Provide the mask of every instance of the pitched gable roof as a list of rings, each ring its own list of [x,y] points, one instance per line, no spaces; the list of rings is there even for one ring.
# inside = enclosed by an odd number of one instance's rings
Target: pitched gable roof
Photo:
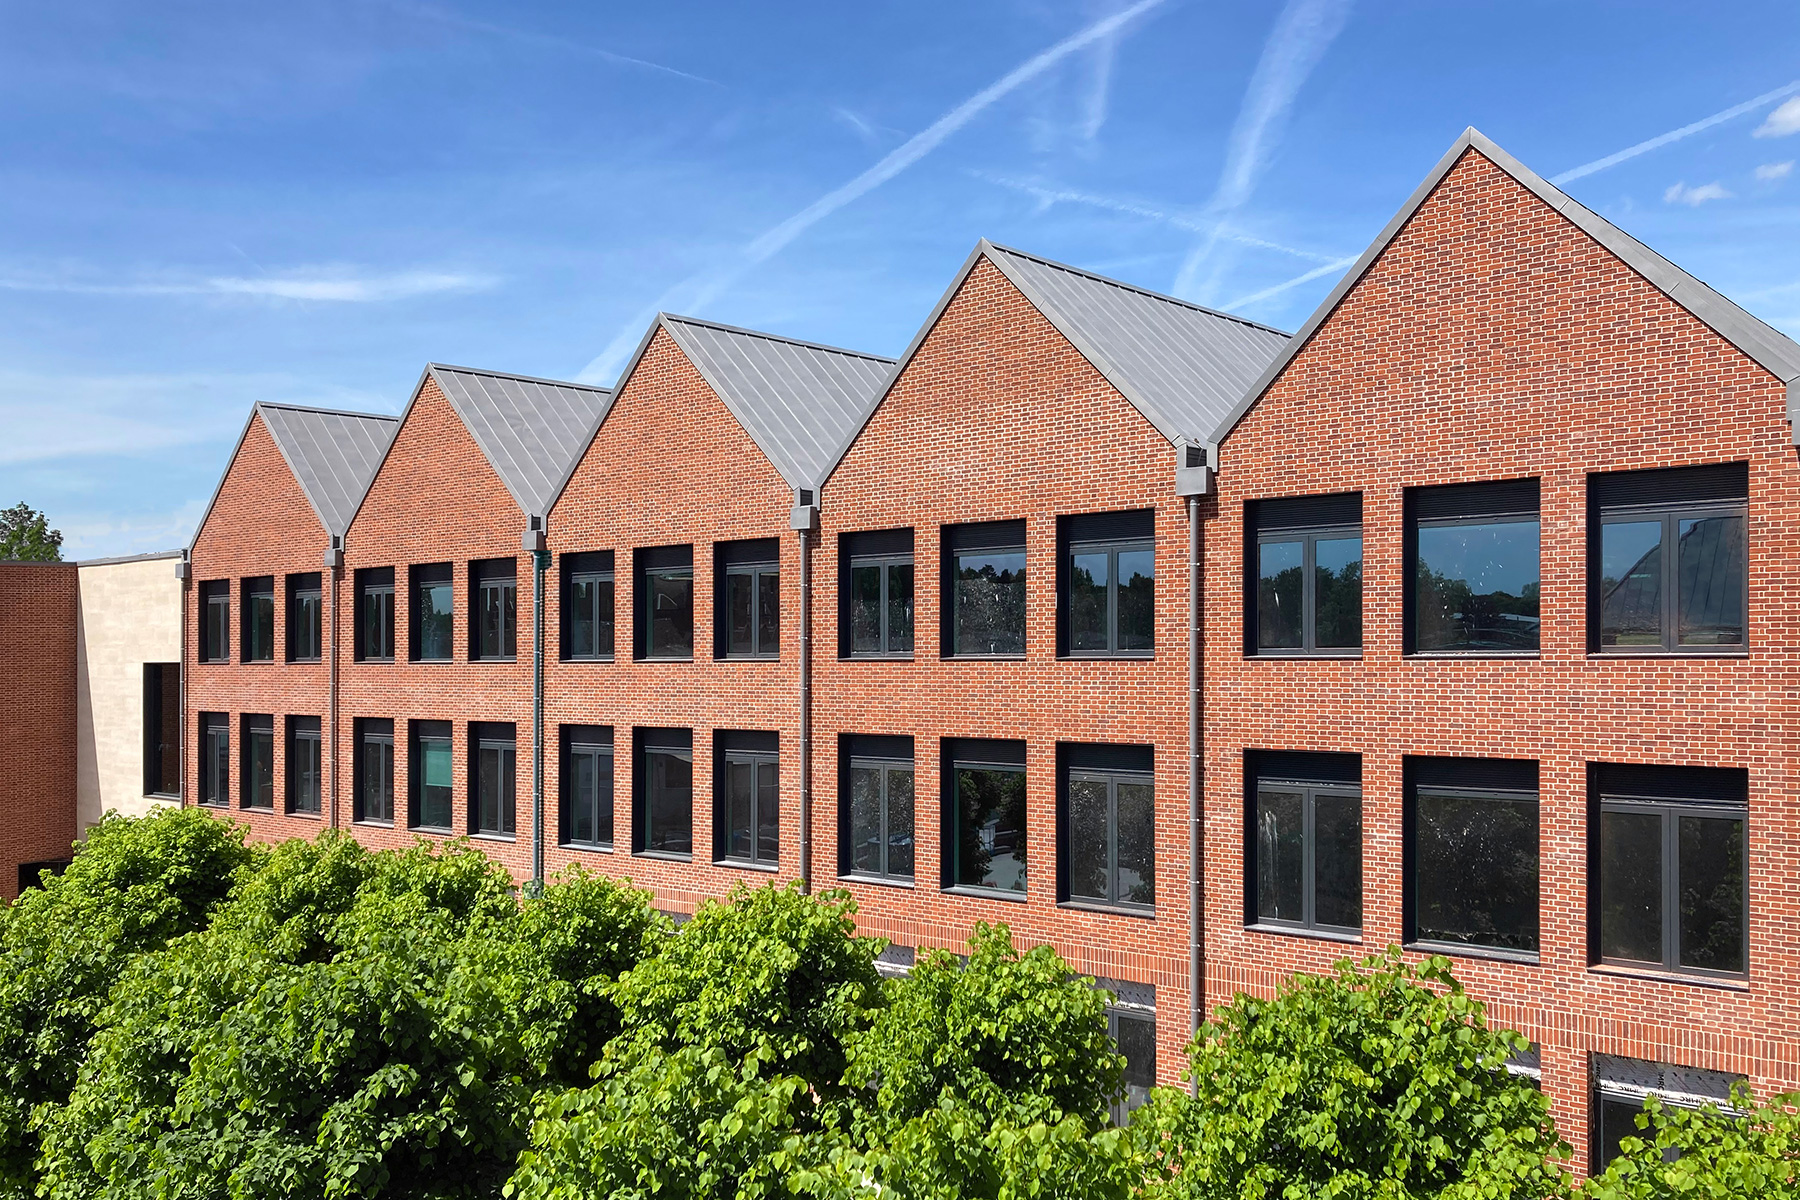
[[[1459,161],[1472,149],[1543,201],[1704,324],[1786,384],[1788,412],[1796,443],[1800,445],[1800,345],[1569,197],[1472,127],[1466,129],[1274,360],[1262,372],[1214,429],[1209,440],[1217,448],[1322,326]]]
[[[424,376],[434,380],[526,517],[545,515],[608,409],[613,395],[610,389],[432,363]]]

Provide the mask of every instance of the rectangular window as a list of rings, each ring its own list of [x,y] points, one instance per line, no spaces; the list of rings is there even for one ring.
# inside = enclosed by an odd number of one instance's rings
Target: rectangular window
[[[1406,499],[1407,608],[1407,653],[1535,654],[1539,648],[1540,527],[1538,479],[1407,489]]]
[[[779,652],[780,610],[779,539],[747,540],[715,544],[715,658],[776,658]]]
[[[611,660],[615,654],[615,599],[614,556],[612,551],[561,555],[563,579],[563,658],[573,660]]]
[[[841,657],[911,657],[914,647],[914,584],[913,533],[911,529],[848,533],[839,537],[840,567],[839,652]]]
[[[1026,522],[1020,520],[943,527],[942,536],[945,581],[943,611],[946,628],[943,643],[947,657],[1023,657],[1026,645]]]
[[[144,668],[144,742],[143,789],[146,796],[179,797],[181,788],[180,738],[181,720],[181,663],[145,663]]]
[[[241,717],[243,740],[240,782],[240,806],[245,809],[273,810],[275,798],[275,739],[273,717],[269,715],[246,714]]]
[[[1593,1086],[1591,1116],[1593,1126],[1591,1172],[1599,1175],[1619,1155],[1621,1138],[1647,1136],[1636,1127],[1636,1117],[1643,1111],[1645,1098],[1653,1094],[1665,1105],[1696,1110],[1710,1104],[1725,1112],[1730,1110],[1731,1088],[1741,1077],[1717,1071],[1595,1053],[1591,1059]],[[1672,1162],[1674,1151],[1665,1151],[1667,1159]]]
[[[1147,746],[1061,744],[1058,753],[1063,809],[1059,823],[1063,875],[1062,900],[1150,910],[1155,904],[1155,805],[1152,748]]]
[[[694,595],[691,545],[638,549],[634,554],[638,595],[636,628],[636,657],[654,659],[690,659],[694,650]]]
[[[945,887],[982,889],[1024,896],[1027,879],[1027,852],[1025,742],[982,739],[945,739],[941,754],[947,852],[944,856]]]
[[[244,578],[241,585],[242,599],[241,607],[243,626],[240,642],[243,662],[272,662],[274,658],[275,635],[274,631],[275,601],[274,581],[272,576]]]
[[[287,811],[292,814],[317,816],[321,813],[322,789],[322,748],[321,721],[319,717],[289,716],[288,722],[287,767]]]
[[[475,560],[470,566],[471,596],[474,606],[472,658],[508,661],[516,656],[517,592],[516,559]]]
[[[1686,973],[1740,977],[1747,975],[1747,773],[1742,770],[1597,764],[1590,765],[1590,790],[1597,814],[1593,853],[1598,862],[1596,894],[1597,961]]]
[[[689,857],[692,853],[693,809],[692,730],[641,728],[635,730],[634,791],[635,795],[634,852]]]
[[[472,766],[471,775],[471,809],[474,815],[473,833],[510,838],[516,834],[516,728],[512,723],[476,722],[470,728]]]
[[[1742,650],[1746,642],[1748,464],[1736,464],[1589,475],[1588,483],[1590,514],[1590,650],[1606,653],[1680,652]]]
[[[453,784],[451,731],[449,721],[411,721],[410,790],[410,823],[413,827],[448,832],[453,828]]]
[[[1245,756],[1248,828],[1245,841],[1250,885],[1246,917],[1249,924],[1352,936],[1360,934],[1362,920],[1362,811],[1360,756],[1354,754],[1252,751]]]
[[[562,797],[562,841],[566,844],[587,847],[611,848],[614,836],[613,819],[614,783],[613,731],[609,726],[563,725],[562,729],[563,757],[561,775]]]
[[[322,658],[322,577],[320,571],[287,575],[287,655],[291,662],[316,662]]]
[[[1144,510],[1062,517],[1058,519],[1059,573],[1059,654],[1067,656],[1147,656],[1153,653],[1155,613],[1154,510]]]
[[[391,824],[393,816],[394,780],[394,729],[391,719],[357,718],[354,724],[355,781],[354,818],[358,823]]]
[[[355,573],[356,595],[355,656],[358,661],[392,661],[394,656],[395,619],[394,604],[394,571],[392,567],[358,569]]]
[[[229,638],[231,601],[229,580],[206,581],[200,585],[201,613],[201,660],[208,662],[226,662],[230,660]]]
[[[914,872],[915,805],[913,746],[911,737],[844,735],[840,738],[840,826],[844,839],[839,865],[841,874],[911,882]]]
[[[740,864],[773,868],[779,865],[779,772],[778,735],[772,732],[722,731],[715,732],[715,797],[716,853],[718,860]]]
[[[451,661],[453,657],[454,616],[453,569],[450,563],[414,565],[409,568],[410,616],[410,656],[415,661]]]
[[[1247,588],[1246,602],[1246,653],[1272,655],[1354,655],[1362,649],[1362,494],[1343,494],[1256,501],[1245,506]]]
[[[229,715],[222,713],[201,713],[200,718],[200,773],[198,793],[198,803],[222,807],[227,805],[230,792],[230,728]]]
[[[1148,1100],[1150,1091],[1156,1084],[1156,1045],[1155,990],[1153,985],[1127,983],[1108,979],[1097,981],[1099,985],[1114,993],[1117,999],[1107,1010],[1108,1029],[1118,1053],[1125,1059],[1123,1075],[1124,1092],[1111,1108],[1113,1120],[1121,1126],[1129,1122],[1131,1112]]]
[[[1407,942],[1450,951],[1472,947],[1535,959],[1540,946],[1538,763],[1530,760],[1406,758],[1406,764]]]

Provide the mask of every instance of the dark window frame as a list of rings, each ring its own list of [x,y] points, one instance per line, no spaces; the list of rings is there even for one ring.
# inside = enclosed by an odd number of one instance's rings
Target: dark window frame
[[[699,611],[692,544],[637,548],[633,555],[633,616],[634,659],[638,661],[665,662],[694,662],[697,640],[696,623]],[[687,647],[684,653],[657,653],[654,640],[655,615],[651,608],[655,593],[650,585],[653,578],[684,579],[688,585],[688,620]]]
[[[197,784],[197,803],[208,807],[229,808],[231,793],[231,723],[229,713],[205,712],[198,715],[200,769]]]
[[[1059,516],[1057,526],[1057,656],[1072,659],[1151,659],[1155,657],[1155,628],[1158,611],[1155,598],[1156,560],[1155,509]],[[1103,649],[1076,649],[1073,644],[1073,593],[1074,559],[1077,555],[1105,553],[1108,559],[1107,610],[1107,647]],[[1120,648],[1119,554],[1149,552],[1152,564],[1150,646],[1142,648]]]
[[[354,780],[352,823],[391,828],[394,822],[395,778],[395,737],[393,720],[384,718],[355,718],[353,725],[353,768]],[[367,786],[371,747],[380,748],[385,767],[381,795],[386,815],[371,816]]]
[[[1028,845],[1030,834],[1030,781],[1026,742],[1009,739],[944,739],[939,752],[943,851],[940,856],[944,891],[1023,902],[1028,899],[1030,879],[1029,861],[1020,872],[1020,888],[1007,889],[980,882],[962,883],[961,841],[962,811],[959,776],[965,771],[1017,774],[1025,782],[1019,838]]]
[[[1156,911],[1155,888],[1156,846],[1154,746],[1062,742],[1057,744],[1056,875],[1057,901],[1060,905],[1153,917]],[[1108,897],[1077,895],[1073,883],[1076,833],[1073,827],[1072,784],[1086,781],[1103,782],[1107,788],[1105,889]],[[1120,895],[1119,852],[1121,844],[1118,809],[1118,790],[1121,783],[1151,788],[1151,806],[1149,838],[1151,901],[1133,900]]]
[[[468,731],[468,764],[466,786],[468,801],[468,823],[470,835],[484,839],[517,840],[518,797],[517,729],[511,722],[471,722]],[[495,798],[496,822],[492,825],[486,824],[486,798],[483,794],[484,778],[482,763],[488,752],[500,755],[505,768],[501,783],[503,794]]]
[[[274,662],[276,658],[276,590],[274,576],[243,577],[240,582],[240,661],[245,664]],[[262,628],[262,619],[266,616],[267,628]]]
[[[319,717],[290,715],[287,719],[286,739],[285,810],[288,816],[319,817],[323,811],[323,741],[321,721]],[[310,760],[312,767],[311,808],[304,807],[303,769]],[[304,749],[302,744],[310,744],[310,751]]]
[[[199,661],[206,663],[229,663],[231,659],[231,597],[229,580],[212,580],[201,583],[198,590],[200,614],[200,634]]]
[[[469,657],[471,662],[517,662],[519,591],[516,557],[470,561],[469,567],[469,602],[471,607]],[[489,613],[490,592],[498,606],[498,613]],[[494,649],[491,654],[485,648],[491,632]]]
[[[1254,869],[1248,875],[1247,920],[1249,928],[1303,934],[1336,940],[1361,941],[1363,926],[1347,926],[1320,921],[1317,916],[1318,846],[1316,827],[1317,798],[1323,796],[1357,801],[1359,817],[1359,840],[1365,831],[1361,822],[1363,795],[1360,783],[1296,779],[1265,775],[1253,780],[1252,819],[1246,826],[1246,852]],[[1302,916],[1297,919],[1268,916],[1261,911],[1260,895],[1263,865],[1259,856],[1261,799],[1265,791],[1300,792],[1303,812]],[[1364,901],[1361,884],[1367,859],[1358,856],[1359,906]]]
[[[1529,963],[1542,962],[1544,897],[1542,794],[1537,761],[1407,756],[1403,761],[1403,896],[1402,900],[1403,942],[1406,948],[1451,956],[1489,958]],[[1536,949],[1500,946],[1474,941],[1461,942],[1420,937],[1418,926],[1420,902],[1418,804],[1421,794],[1442,798],[1531,805],[1537,834],[1535,853],[1536,892],[1531,898],[1534,910]]]
[[[912,737],[843,734],[839,740],[839,877],[904,886],[914,886],[917,870],[918,782]],[[879,869],[872,871],[857,867],[855,824],[853,810],[853,772],[858,770],[879,771],[878,823]],[[912,778],[912,799],[911,831],[906,835],[912,859],[911,869],[903,872],[893,870],[890,862],[895,834],[892,802],[893,774],[903,771]]]
[[[1148,1026],[1150,1035],[1147,1043],[1151,1059],[1148,1065],[1149,1088],[1156,1086],[1156,1009],[1121,1001],[1107,1006],[1108,1033],[1117,1052],[1124,1056],[1125,1050],[1120,1044],[1120,1026],[1129,1022]],[[1129,1123],[1131,1113],[1149,1099],[1147,1086],[1142,1096],[1134,1096],[1132,1082],[1129,1077],[1132,1066],[1128,1063],[1122,1085],[1124,1090],[1109,1106],[1109,1113],[1115,1125],[1123,1126]]]
[[[918,637],[917,607],[919,575],[914,554],[914,530],[902,529],[842,533],[839,538],[839,658],[844,660],[909,661],[914,658]],[[853,578],[857,570],[879,570],[878,622],[880,649],[860,650],[855,647]],[[895,570],[899,568],[910,570],[910,618],[905,648],[895,648],[900,637],[891,625]]]
[[[1246,502],[1244,513],[1244,656],[1262,658],[1358,658],[1365,650],[1367,629],[1363,626],[1359,593],[1358,641],[1354,646],[1319,646],[1317,550],[1318,542],[1355,539],[1363,544],[1363,493],[1352,492],[1314,496],[1267,499]],[[1297,542],[1302,544],[1301,646],[1263,646],[1261,591],[1262,575],[1262,550],[1265,545]],[[1366,562],[1366,544],[1359,552],[1359,562]]]
[[[408,734],[408,827],[417,831],[448,835],[455,834],[454,732],[450,721],[410,720]],[[449,810],[443,823],[427,823],[424,818],[425,788],[431,785],[426,781],[425,761],[427,741],[444,743],[445,763],[452,774],[448,784],[442,785],[446,794],[443,800]]]
[[[559,845],[589,851],[610,851],[614,849],[616,834],[616,764],[614,730],[610,727],[564,724],[560,730],[561,751]],[[605,785],[602,794],[595,796],[594,826],[595,838],[580,840],[574,835],[576,802],[575,791],[577,776],[573,760],[584,756],[594,757],[596,761],[596,782],[600,779],[599,760],[604,759]],[[603,823],[606,836],[600,837]]]
[[[560,556],[561,592],[560,632],[561,638],[560,656],[563,661],[613,662],[617,651],[617,579],[614,553],[609,550],[564,554]],[[593,652],[579,652],[575,645],[576,587],[583,583],[595,584],[591,616],[595,646]],[[600,630],[606,629],[605,650],[600,649]],[[606,601],[602,604],[600,584],[608,585]]]
[[[1402,648],[1404,656],[1423,659],[1523,659],[1540,658],[1543,650],[1543,534],[1541,481],[1537,476],[1502,480],[1407,487],[1403,502]],[[1418,628],[1421,619],[1419,599],[1419,530],[1456,527],[1529,524],[1537,528],[1539,605],[1536,649],[1477,648],[1473,649],[1419,648]],[[1441,509],[1420,515],[1420,508]]]
[[[779,538],[714,543],[714,659],[720,661],[778,661],[780,654],[780,582],[781,572]],[[735,652],[731,647],[732,630],[731,597],[732,581],[737,578],[749,578],[751,650]],[[772,577],[775,582],[775,645],[772,650],[762,647],[764,577]]]
[[[447,562],[410,565],[408,569],[408,623],[409,661],[417,663],[445,663],[454,661],[456,640],[455,621],[456,606],[454,564]],[[449,604],[443,615],[449,624],[444,636],[442,654],[426,655],[425,601],[427,589],[449,588]]]
[[[632,853],[637,856],[687,862],[693,861],[694,806],[694,764],[693,731],[688,728],[638,727],[633,730],[632,831]],[[652,823],[651,770],[650,758],[655,755],[668,755],[687,762],[689,773],[688,822],[688,851],[668,850],[649,844],[656,833]]]
[[[395,662],[395,575],[393,567],[357,568],[354,579],[353,657],[358,662]],[[371,617],[379,617],[379,639],[371,640]]]
[[[313,663],[323,661],[323,583],[321,572],[289,574],[286,578],[286,659],[294,663]],[[310,601],[310,611],[306,608],[305,601]]]
[[[243,811],[275,812],[278,769],[276,765],[276,735],[273,714],[240,714],[239,788],[238,807]],[[267,803],[252,802],[253,788],[260,790],[265,781],[253,776],[252,765],[257,743],[266,737],[268,751],[266,785]]]
[[[777,734],[719,730],[714,734],[714,864],[762,870],[778,870],[780,863],[780,834],[781,788],[779,743]],[[745,831],[751,851],[747,855],[732,853],[732,841],[737,832],[732,823],[730,789],[730,769],[733,765],[750,767],[751,786],[748,827]],[[770,766],[775,772],[776,842],[772,857],[764,857],[761,844],[762,769]]]
[[[1028,657],[1031,637],[1029,527],[1024,518],[941,526],[940,531],[940,658],[971,661],[1022,661]],[[961,603],[958,582],[961,557],[984,555],[1018,555],[1023,561],[1020,585],[1023,597],[1019,612],[1018,651],[963,650],[960,629]]]
[[[143,713],[143,795],[178,800],[182,793],[181,732],[181,663],[143,663],[144,708]]]

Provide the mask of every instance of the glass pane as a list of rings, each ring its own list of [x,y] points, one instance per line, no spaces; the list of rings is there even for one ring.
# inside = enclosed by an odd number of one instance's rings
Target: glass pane
[[[727,761],[725,769],[726,779],[725,803],[727,827],[725,853],[727,857],[746,859],[751,857],[752,826],[754,797],[754,764],[744,760]]]
[[[250,759],[246,783],[250,790],[245,802],[251,806],[261,808],[272,808],[274,803],[274,735],[272,729],[251,729],[248,734],[248,744]]]
[[[1024,654],[1025,644],[1025,552],[1012,552],[979,552],[956,555],[954,652],[958,654]]]
[[[1678,844],[1680,966],[1709,970],[1745,972],[1745,880],[1744,861],[1745,823],[1741,819],[1679,816],[1677,832]]]
[[[779,777],[778,762],[766,760],[758,762],[756,769],[756,856],[759,862],[775,865],[779,858]]]
[[[891,653],[912,653],[914,646],[914,568],[911,562],[887,565],[888,600],[887,605],[887,651]]]
[[[596,756],[589,752],[572,752],[566,768],[569,772],[570,811],[568,817],[568,836],[572,842],[591,843],[597,840],[595,830],[598,802],[596,772]]]
[[[595,657],[595,604],[598,581],[595,577],[576,576],[571,579],[569,598],[569,655],[574,658]]]
[[[1600,951],[1602,957],[1660,964],[1664,961],[1663,929],[1663,817],[1658,813],[1602,811],[1600,818]]]
[[[591,585],[594,593],[593,611],[594,624],[593,655],[610,658],[615,652],[615,580],[609,576],[595,580]]]
[[[746,657],[754,652],[753,604],[755,575],[744,573],[733,573],[727,575],[727,654]]]
[[[882,769],[852,766],[849,773],[850,801],[850,845],[852,870],[870,874],[880,874],[883,868],[882,859],[881,795]]]
[[[603,844],[612,844],[614,837],[614,760],[610,750],[602,750],[591,754],[593,782],[594,841]]]
[[[247,657],[259,661],[267,661],[273,658],[274,597],[272,593],[259,593],[250,595],[247,614],[250,624],[250,644]]]
[[[1103,901],[1111,898],[1108,886],[1108,846],[1109,788],[1106,779],[1071,777],[1068,782],[1068,806],[1069,890],[1071,897]]]
[[[310,813],[320,812],[320,793],[321,741],[314,737],[296,737],[293,746],[294,761],[293,772],[295,792],[293,803],[295,811]]]
[[[764,571],[757,574],[757,633],[758,637],[757,652],[766,655],[775,655],[779,652],[780,629],[780,595],[779,574],[775,571]]]
[[[392,820],[392,744],[385,741],[365,741],[363,749],[361,792],[362,809],[360,820],[387,821]]]
[[[1360,796],[1317,792],[1314,797],[1314,920],[1316,924],[1360,930],[1362,913],[1362,802]]]
[[[1069,625],[1070,649],[1074,652],[1103,652],[1110,649],[1109,626],[1109,574],[1110,556],[1106,550],[1094,552],[1079,552],[1071,555],[1069,589]]]
[[[1446,526],[1421,526],[1417,531],[1418,544],[1417,591],[1417,648],[1422,651],[1533,651],[1539,648],[1539,523],[1535,518],[1521,521],[1482,521]]]
[[[1536,800],[1445,795],[1419,791],[1416,809],[1416,935],[1419,939],[1534,952],[1538,949],[1539,921],[1538,857],[1539,853],[1539,814]]]
[[[1744,645],[1745,639],[1746,542],[1744,517],[1735,515],[1679,520],[1679,640],[1682,645]]]
[[[1117,830],[1118,900],[1149,905],[1155,902],[1155,822],[1153,785],[1146,781],[1121,780],[1116,784]]]
[[[911,768],[890,768],[887,772],[887,875],[911,879],[914,872],[913,844],[914,840],[914,774]]]
[[[452,586],[449,582],[423,583],[419,590],[419,652],[422,660],[449,660],[452,656]]]
[[[693,607],[691,570],[653,572],[646,575],[650,621],[648,653],[653,657],[688,657],[693,653]]]
[[[1302,628],[1303,580],[1303,542],[1262,542],[1258,548],[1258,648],[1263,649],[1301,648],[1303,644]]]
[[[228,599],[220,597],[208,599],[206,614],[206,648],[205,657],[209,660],[218,660],[227,657],[229,617]]]
[[[1639,522],[1609,522],[1602,525],[1600,598],[1602,646],[1660,646],[1662,642],[1662,567],[1661,551],[1663,522],[1659,519]]]
[[[1121,550],[1117,556],[1118,586],[1117,590],[1118,608],[1117,619],[1118,651],[1150,651],[1154,645],[1154,550],[1146,548],[1137,550]]]
[[[292,619],[294,634],[294,654],[297,659],[315,659],[321,657],[321,637],[322,607],[320,594],[315,592],[296,592]]]
[[[648,794],[645,847],[649,850],[686,854],[692,851],[692,757],[687,753],[663,750],[647,751]]]
[[[451,747],[448,739],[432,737],[419,740],[421,774],[418,789],[419,805],[418,824],[436,828],[449,828],[452,820],[451,767]]]
[[[1315,567],[1315,647],[1331,649],[1360,648],[1362,643],[1362,537],[1317,538],[1314,543]]]
[[[501,813],[501,756],[498,748],[483,746],[477,752],[478,831],[489,833],[502,832]]]
[[[1023,893],[1026,887],[1025,778],[1022,770],[963,768],[957,771],[957,808],[956,883]]]
[[[1149,1091],[1156,1083],[1156,1029],[1154,1021],[1121,1016],[1115,1018],[1116,1042],[1119,1053],[1125,1058],[1123,1108],[1127,1113],[1147,1100]]]
[[[850,571],[849,592],[850,649],[853,654],[874,654],[882,652],[881,629],[881,578],[884,568],[879,565],[852,566]]]
[[[230,742],[228,730],[220,729],[213,733],[214,758],[212,774],[214,782],[213,798],[216,803],[225,804],[229,794]]]
[[[1643,1110],[1639,1103],[1611,1097],[1596,1097],[1598,1109],[1597,1130],[1598,1134],[1594,1157],[1594,1173],[1601,1173],[1621,1152],[1620,1140],[1627,1137],[1638,1138],[1654,1137],[1653,1131],[1639,1130],[1635,1120]]]
[[[1263,789],[1258,792],[1256,860],[1257,914],[1259,919],[1298,923],[1304,921],[1304,798],[1301,792]]]

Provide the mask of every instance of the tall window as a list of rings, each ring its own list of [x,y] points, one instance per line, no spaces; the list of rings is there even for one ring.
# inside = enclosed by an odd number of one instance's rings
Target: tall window
[[[409,569],[411,601],[410,656],[416,661],[450,661],[453,657],[454,614],[453,569],[450,563],[414,565]]]
[[[913,747],[911,737],[845,735],[840,738],[841,785],[840,828],[845,837],[840,864],[841,874],[910,881],[914,874],[915,805]]]
[[[914,648],[914,586],[913,533],[912,529],[845,533],[838,542],[841,566],[839,623],[840,628],[839,651],[841,657],[910,657]]]
[[[452,743],[449,721],[411,721],[412,743],[410,761],[410,823],[415,827],[449,832],[453,823]]]
[[[222,713],[201,713],[200,718],[201,740],[198,803],[214,806],[226,806],[230,793],[230,730],[229,715]]]
[[[1591,613],[1590,649],[1609,653],[1701,651],[1744,648],[1746,638],[1748,464],[1736,464],[1594,475],[1589,476]]]
[[[1591,789],[1598,809],[1597,849],[1597,958],[1604,962],[1689,973],[1741,977],[1747,973],[1747,774],[1740,770],[1596,764],[1590,768]]]
[[[472,724],[470,732],[473,744],[472,805],[475,817],[474,833],[510,837],[516,833],[516,772],[515,749],[516,729],[512,723],[479,722]]]
[[[1406,648],[1409,653],[1460,653],[1483,654],[1536,653],[1539,648],[1539,480],[1522,480],[1409,489],[1406,495],[1406,529],[1409,584],[1406,600],[1409,611]]]
[[[242,718],[243,745],[240,769],[240,806],[246,809],[273,809],[275,797],[275,739],[273,717],[268,715],[245,714]]]
[[[718,731],[715,735],[715,815],[718,858],[723,861],[772,868],[779,865],[779,776],[778,735],[772,732]]]
[[[471,565],[471,591],[475,607],[473,657],[480,659],[512,659],[516,656],[517,590],[515,558],[475,561]]]
[[[1155,816],[1152,749],[1146,746],[1063,744],[1058,749],[1064,807],[1061,836],[1065,875],[1062,898],[1072,901],[1150,909],[1155,904]]]
[[[1156,1045],[1155,990],[1153,985],[1127,983],[1108,979],[1097,981],[1099,985],[1114,993],[1116,999],[1107,1012],[1108,1028],[1118,1052],[1125,1060],[1123,1075],[1124,1092],[1112,1107],[1112,1116],[1116,1124],[1123,1125],[1129,1121],[1131,1112],[1148,1100],[1150,1091],[1156,1084]]]
[[[1410,758],[1405,760],[1407,802],[1408,942],[1452,950],[1472,947],[1535,959],[1539,949],[1539,829],[1538,764],[1534,761],[1486,759]]]
[[[144,755],[143,788],[145,795],[175,797],[180,795],[181,784],[179,739],[181,735],[181,663],[145,663],[144,668]]]
[[[945,885],[1022,895],[1026,892],[1027,868],[1025,742],[979,739],[945,739],[942,752],[948,851],[945,857]]]
[[[319,815],[322,807],[322,742],[320,717],[293,716],[288,718],[287,772],[288,810],[292,814]]]
[[[715,544],[715,656],[721,658],[775,658],[779,653],[780,614],[779,540],[773,538]]]
[[[244,662],[273,662],[275,651],[275,592],[273,576],[245,578],[242,583],[242,616],[241,653]]]
[[[393,821],[394,775],[394,728],[391,719],[357,718],[355,722],[355,821],[387,825]]]
[[[946,655],[972,657],[1017,657],[1025,655],[1026,637],[1026,524],[1023,520],[943,527],[943,540],[946,583],[943,611],[947,627],[943,643]]]
[[[1078,656],[1147,656],[1153,652],[1155,613],[1154,510],[1147,510],[1062,517],[1058,522],[1059,564],[1059,654]]]
[[[319,661],[322,656],[322,577],[320,572],[290,574],[287,578],[287,654],[290,661],[301,662]]]
[[[395,623],[394,600],[394,572],[392,567],[358,569],[355,574],[356,586],[356,602],[355,655],[358,660],[373,661],[391,661],[394,656]]]
[[[615,599],[614,556],[612,550],[579,554],[564,554],[561,559],[564,580],[563,627],[563,658],[579,660],[608,660],[615,655]]]
[[[562,840],[566,844],[588,847],[611,847],[614,836],[613,820],[614,782],[613,729],[609,727],[574,725],[563,725],[562,729],[563,755],[561,774],[562,800]]]
[[[692,855],[693,801],[692,730],[638,728],[635,732],[634,795],[637,818],[634,823],[634,851],[641,853],[688,856]]]
[[[1724,1111],[1730,1105],[1731,1087],[1740,1078],[1723,1072],[1595,1053],[1591,1059],[1594,1089],[1591,1107],[1593,1129],[1590,1174],[1600,1174],[1619,1155],[1621,1138],[1646,1136],[1636,1125],[1636,1117],[1643,1111],[1645,1098],[1653,1094],[1666,1106],[1694,1109],[1710,1104]]]
[[[1362,498],[1360,492],[1333,495],[1257,501],[1246,505],[1246,562],[1255,577],[1246,607],[1247,654],[1354,654],[1362,648]]]
[[[205,581],[200,586],[201,610],[201,639],[200,658],[207,662],[225,662],[230,660],[229,640],[231,600],[229,580]]]
[[[1362,927],[1362,801],[1360,789],[1360,757],[1352,754],[1253,752],[1246,756],[1245,778],[1252,791],[1246,849],[1252,859],[1249,921],[1256,925],[1354,935]]]
[[[641,549],[634,552],[637,582],[636,655],[641,658],[660,659],[686,659],[692,657],[694,649],[694,595],[691,545]]]

